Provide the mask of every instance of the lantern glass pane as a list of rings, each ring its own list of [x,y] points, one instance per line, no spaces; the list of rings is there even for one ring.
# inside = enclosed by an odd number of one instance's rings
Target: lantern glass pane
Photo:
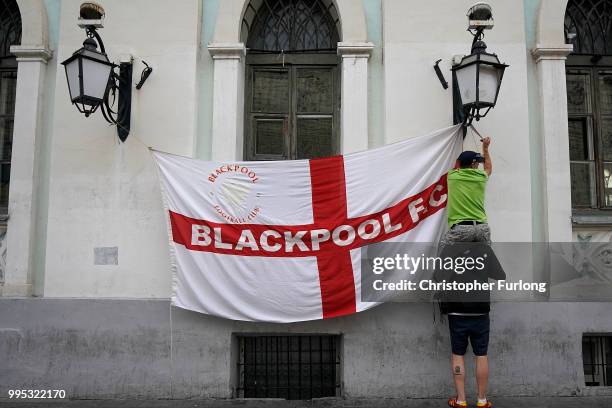
[[[66,72],[69,90],[71,101],[81,96],[80,94],[79,71],[79,58],[77,58],[65,65]]]
[[[482,64],[480,68],[479,95],[479,102],[486,103],[495,104],[496,96],[499,84],[499,74],[498,70],[494,67],[489,65]]]
[[[466,65],[477,60],[478,58],[478,54],[472,54],[463,58],[461,62],[461,65]]]
[[[497,56],[492,54],[480,54],[480,60],[483,61],[492,63],[497,64],[501,63],[500,62]]]
[[[84,94],[93,98],[102,99],[107,87],[111,70],[111,66],[109,65],[87,59],[83,59],[83,74]]]
[[[456,75],[462,102],[463,105],[474,103],[476,102],[476,82],[477,64],[473,64],[456,70]]]
[[[84,56],[93,59],[101,61],[105,63],[110,64],[110,63],[106,55],[101,53],[96,50],[84,49],[83,49],[79,52]]]

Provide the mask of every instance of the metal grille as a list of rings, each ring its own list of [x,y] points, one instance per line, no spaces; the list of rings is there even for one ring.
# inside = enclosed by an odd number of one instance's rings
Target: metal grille
[[[338,29],[339,19],[333,1],[313,0],[260,0],[250,2],[246,9],[242,24],[248,34],[247,45],[249,51],[278,52],[295,52],[319,50],[335,50],[339,40]]]
[[[0,58],[11,57],[10,50],[10,46],[20,44],[21,38],[21,19],[18,7],[15,0],[0,0]]]
[[[339,369],[340,365],[339,344],[339,336],[331,335],[312,335],[272,336],[239,336],[239,352],[238,371],[239,385],[237,389],[239,398],[264,398],[307,399],[336,396],[340,394],[340,388]]]
[[[570,0],[568,3],[565,16],[565,34],[567,42],[574,45],[574,54],[604,55],[612,55],[612,0]]]
[[[583,335],[582,342],[583,365],[584,369],[585,383],[586,386],[612,386],[612,336],[608,335]]]

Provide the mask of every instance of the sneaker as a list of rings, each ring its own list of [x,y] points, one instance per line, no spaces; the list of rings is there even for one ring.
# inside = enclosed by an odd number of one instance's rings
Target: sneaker
[[[454,408],[465,408],[467,407],[467,403],[466,401],[465,405],[459,404],[457,401],[457,397],[451,397],[453,398],[449,398],[448,403],[449,407]]]
[[[488,400],[487,399],[486,403],[481,405],[482,404],[477,403],[477,407],[480,408],[492,408],[493,406],[493,404]]]

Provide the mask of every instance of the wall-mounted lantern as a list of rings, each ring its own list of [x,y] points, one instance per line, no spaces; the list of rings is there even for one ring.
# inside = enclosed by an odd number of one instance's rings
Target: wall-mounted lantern
[[[471,124],[474,119],[478,120],[486,115],[496,104],[504,72],[508,65],[501,63],[496,54],[486,52],[487,47],[483,40],[485,30],[493,28],[492,8],[487,4],[482,2],[471,7],[468,12],[469,26],[468,31],[474,36],[470,55],[463,57],[459,63],[453,66],[454,119],[455,123]]]
[[[83,48],[78,50],[69,58],[62,62],[65,67],[66,74],[71,101],[77,108],[82,113],[87,117],[96,111],[98,107],[104,103],[104,98],[107,92],[108,85],[111,80],[111,74],[115,65],[111,63],[105,53],[97,51],[97,42],[91,38],[87,38],[83,43]]]
[[[95,3],[88,2],[81,5],[80,12],[79,26],[85,29],[87,37],[83,43],[83,47],[74,52],[72,56],[62,62],[65,68],[71,101],[87,118],[99,108],[107,122],[117,125],[117,132],[119,139],[123,142],[128,138],[130,128],[132,82],[132,58],[117,65],[111,62],[106,54],[104,44],[96,29],[102,28],[105,14],[103,8]],[[148,65],[143,72],[142,79],[136,88],[140,88],[152,70]],[[113,109],[116,101],[117,108]]]

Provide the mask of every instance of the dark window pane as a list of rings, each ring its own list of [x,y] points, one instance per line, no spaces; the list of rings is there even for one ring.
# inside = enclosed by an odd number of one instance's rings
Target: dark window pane
[[[601,158],[604,160],[612,160],[612,117],[600,118],[601,128],[601,141],[602,151]]]
[[[612,74],[608,73],[600,73],[599,78],[599,89],[600,111],[603,114],[608,114],[612,113]]]
[[[570,155],[570,160],[588,160],[588,141],[587,118],[581,118],[579,119],[570,119],[568,123],[569,133]]]
[[[587,386],[600,385],[595,383],[595,375],[593,353],[594,355],[594,348],[593,337],[587,336],[583,336],[582,341],[583,369],[584,367],[585,382]]]
[[[285,153],[284,134],[283,130],[284,126],[284,120],[270,119],[256,119],[255,141],[256,154],[263,155],[282,155]]]
[[[13,126],[14,122],[13,118],[0,118],[0,161],[10,161],[11,159],[12,148],[13,132]]]
[[[325,157],[333,155],[332,137],[333,131],[333,122],[332,118],[298,118],[297,123],[297,155],[298,159]]]
[[[11,166],[10,163],[2,163],[0,166],[0,213],[6,213],[8,206],[9,186],[9,182],[10,170]]]
[[[298,113],[320,113],[333,114],[333,78],[331,70],[313,69],[297,69],[297,99]]]
[[[0,115],[13,115],[14,113],[15,102],[16,82],[16,72],[11,71],[7,72],[0,72]]]
[[[567,82],[567,93],[568,113],[573,114],[591,113],[590,94],[590,76],[587,74],[572,74],[568,73],[566,76]]]
[[[253,70],[253,103],[252,112],[287,113],[289,110],[289,84],[288,71],[273,71]]]
[[[603,163],[603,190],[604,204],[607,208],[612,206],[612,163]]]
[[[594,189],[594,168],[593,163],[577,163],[573,162],[571,165],[571,189],[572,207],[589,207],[594,205],[594,201],[592,198],[594,194],[593,187]]]

